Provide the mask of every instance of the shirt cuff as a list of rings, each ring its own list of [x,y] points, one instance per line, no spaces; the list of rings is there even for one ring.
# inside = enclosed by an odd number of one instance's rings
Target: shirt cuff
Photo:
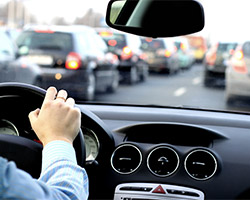
[[[50,142],[46,145],[45,146],[42,153],[42,171],[43,171],[49,166],[53,163],[60,160],[65,160],[70,161],[76,164],[77,164],[75,151],[72,145],[67,142],[57,140],[59,141],[54,141]]]
[[[0,158],[0,178],[1,176],[0,181],[0,197],[2,197],[3,191],[5,187],[4,188],[4,183],[5,175],[8,164],[7,160],[1,157]]]

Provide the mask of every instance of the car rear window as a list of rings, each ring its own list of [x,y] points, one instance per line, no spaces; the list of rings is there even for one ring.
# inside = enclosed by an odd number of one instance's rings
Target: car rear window
[[[234,50],[236,48],[237,44],[238,43],[219,43],[219,45],[217,51],[220,52],[227,52],[231,50]]]
[[[17,43],[18,47],[26,46],[30,49],[50,50],[63,51],[68,51],[72,50],[73,44],[72,40],[72,36],[70,33],[54,32],[52,33],[40,32],[26,31],[28,32],[23,32],[17,39]]]
[[[164,41],[159,39],[157,39],[150,41],[142,40],[142,46],[143,50],[150,50],[161,49],[165,49]]]
[[[126,46],[127,46],[125,35],[117,33],[110,33],[112,34],[103,35],[105,34],[100,34],[108,46],[111,47],[118,49],[121,49],[125,47]]]

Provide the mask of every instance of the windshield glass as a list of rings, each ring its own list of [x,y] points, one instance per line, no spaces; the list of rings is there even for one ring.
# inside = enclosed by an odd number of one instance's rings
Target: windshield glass
[[[248,23],[250,16],[248,9],[250,4],[248,0],[199,0],[205,9],[205,28],[201,32],[190,35],[165,39],[159,38],[155,39],[136,36],[111,29],[105,23],[105,13],[109,0],[93,0],[89,1],[73,0],[69,1],[49,0],[2,0],[0,4],[0,28],[0,50],[5,52],[0,58],[0,65],[8,59],[8,64],[14,63],[17,69],[7,73],[5,68],[0,68],[0,73],[7,74],[1,82],[21,82],[36,85],[45,89],[51,85],[66,89],[70,95],[80,102],[88,101],[105,103],[132,104],[166,106],[174,106],[229,111],[239,111],[250,112],[250,59],[249,45],[250,37]],[[12,47],[6,44],[6,37],[13,41]],[[6,58],[11,51],[17,57]],[[162,24],[163,28],[168,28],[165,18]],[[175,20],[175,16],[166,20]]]

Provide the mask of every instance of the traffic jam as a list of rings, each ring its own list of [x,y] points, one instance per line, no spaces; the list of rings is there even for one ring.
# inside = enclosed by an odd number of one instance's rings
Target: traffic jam
[[[104,24],[58,25],[58,23],[48,25],[40,24],[27,24],[11,26],[3,21],[0,27],[0,82],[20,82],[35,85],[45,89],[52,85],[60,89],[66,89],[70,95],[79,101],[89,101],[136,104],[151,104],[169,106],[188,106],[201,108],[230,110],[249,109],[247,101],[249,94],[250,79],[248,73],[250,66],[249,60],[246,56],[250,55],[250,41],[241,43],[236,40],[228,40],[222,39],[212,40],[201,32],[196,34],[170,38],[152,38],[142,37],[122,32],[109,28]]]

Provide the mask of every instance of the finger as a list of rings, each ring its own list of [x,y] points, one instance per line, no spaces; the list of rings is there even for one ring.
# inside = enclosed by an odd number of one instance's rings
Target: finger
[[[66,91],[64,90],[60,90],[57,95],[56,100],[64,102],[66,101],[68,95]]]
[[[66,104],[67,104],[72,107],[74,107],[75,103],[75,100],[73,98],[69,98],[66,100]]]
[[[40,109],[36,109],[36,110],[30,112],[28,117],[29,117],[30,122],[32,123],[37,119],[40,112]]]
[[[44,102],[43,103],[54,100],[56,96],[57,92],[57,91],[55,87],[49,87],[47,90],[44,100]]]

